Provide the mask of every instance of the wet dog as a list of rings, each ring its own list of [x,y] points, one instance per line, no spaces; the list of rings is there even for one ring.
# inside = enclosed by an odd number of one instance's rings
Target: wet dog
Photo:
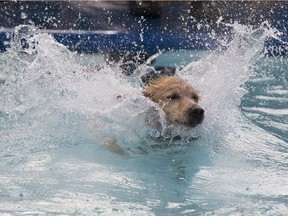
[[[176,124],[183,125],[189,127],[194,127],[198,125],[203,122],[204,116],[204,110],[198,104],[200,98],[199,96],[199,92],[194,88],[186,81],[178,77],[168,76],[162,76],[151,81],[145,88],[142,94],[154,102],[159,104],[166,116],[166,119],[169,124]],[[157,139],[161,137],[161,125],[158,117],[155,116],[152,110],[149,116],[150,120],[148,124],[153,130],[157,134],[151,136]],[[105,148],[114,153],[121,155],[125,155],[125,150],[121,148],[118,144],[117,140],[113,139],[114,140],[107,140],[104,144]],[[152,122],[151,120],[151,116],[154,116]],[[169,136],[164,138],[170,139]]]
[[[167,76],[163,76],[159,78],[151,81],[149,85],[145,87],[143,94],[154,102],[159,104],[161,108],[162,108],[166,115],[166,119],[168,123],[175,124],[179,124],[191,127],[194,127],[203,122],[204,116],[204,109],[198,105],[199,99],[199,92],[194,88],[186,81],[178,77]]]

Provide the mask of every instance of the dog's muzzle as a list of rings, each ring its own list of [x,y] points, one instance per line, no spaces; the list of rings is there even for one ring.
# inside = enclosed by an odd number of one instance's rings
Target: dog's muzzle
[[[202,122],[204,118],[204,113],[205,111],[201,107],[197,105],[198,106],[191,107],[193,108],[188,109],[187,114],[187,122],[186,124],[193,127],[198,125],[198,124],[202,123]]]

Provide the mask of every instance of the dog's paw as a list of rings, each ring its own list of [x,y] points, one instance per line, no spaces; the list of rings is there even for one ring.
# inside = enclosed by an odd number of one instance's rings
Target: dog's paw
[[[109,150],[109,151],[119,155],[125,155],[125,153],[124,149],[119,146],[116,139],[111,139],[104,141],[104,144],[103,142],[105,149]]]

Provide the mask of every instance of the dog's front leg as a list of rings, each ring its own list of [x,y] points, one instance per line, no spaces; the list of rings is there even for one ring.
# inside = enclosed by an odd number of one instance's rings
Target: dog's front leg
[[[109,151],[119,155],[125,155],[125,153],[124,149],[119,146],[116,139],[111,139],[104,141],[104,145],[105,149],[109,150]]]

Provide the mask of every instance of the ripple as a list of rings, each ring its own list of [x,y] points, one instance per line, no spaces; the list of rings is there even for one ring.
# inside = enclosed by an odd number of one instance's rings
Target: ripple
[[[274,116],[288,116],[288,109],[279,109],[273,108],[257,107],[242,107],[243,110],[248,111],[260,112],[263,113]]]

